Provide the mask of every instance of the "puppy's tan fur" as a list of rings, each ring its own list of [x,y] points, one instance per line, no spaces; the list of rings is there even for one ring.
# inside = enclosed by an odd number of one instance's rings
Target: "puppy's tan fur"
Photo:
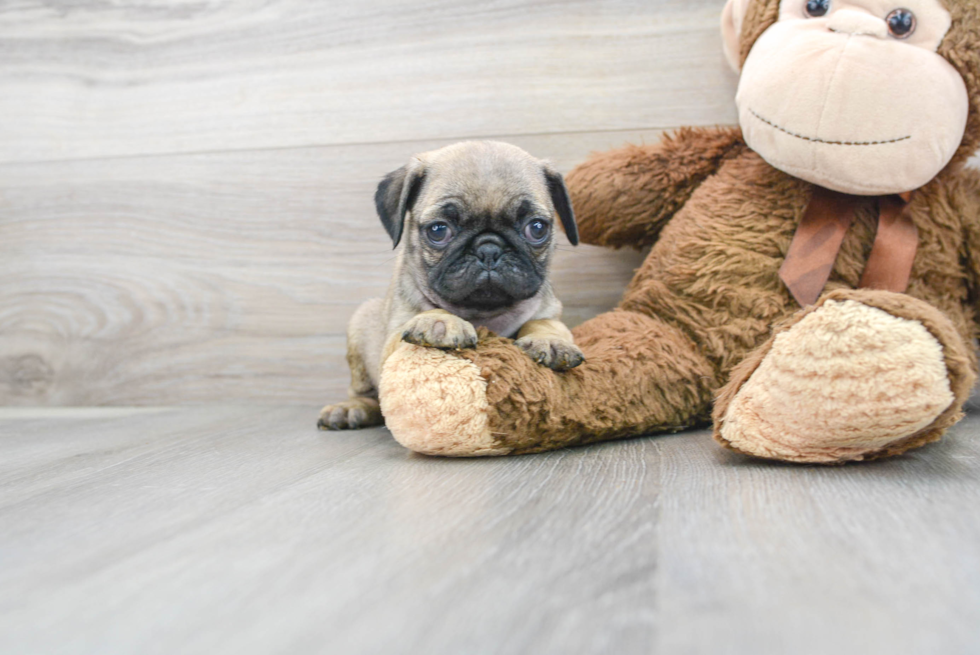
[[[568,370],[585,361],[569,330],[560,320],[562,308],[546,276],[534,296],[498,308],[480,309],[457,305],[442,298],[431,286],[428,273],[448,255],[426,241],[420,228],[438,216],[448,202],[461,203],[471,215],[510,216],[517,203],[534,215],[560,219],[572,243],[577,243],[577,232],[562,178],[546,163],[536,159],[515,146],[493,142],[465,142],[416,156],[407,166],[388,176],[380,185],[377,198],[382,221],[397,245],[394,276],[386,298],[369,300],[359,307],[348,326],[348,360],[352,377],[349,400],[324,407],[318,420],[320,429],[353,429],[383,424],[378,398],[378,383],[383,362],[402,340],[421,346],[457,350],[477,346],[477,327],[484,327],[502,336],[516,338],[516,344],[538,363],[556,370]],[[554,228],[547,242],[532,250],[538,270],[546,272],[555,247]]]

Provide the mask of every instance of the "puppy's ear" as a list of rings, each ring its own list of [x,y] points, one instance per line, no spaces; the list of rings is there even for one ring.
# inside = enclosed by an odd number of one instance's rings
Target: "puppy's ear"
[[[560,219],[569,242],[574,246],[579,244],[578,229],[570,198],[562,176],[546,163],[543,167],[548,188],[554,208]]]
[[[424,166],[419,160],[414,160],[410,163],[389,174],[379,183],[375,196],[375,200],[377,211],[382,223],[392,240],[395,248],[399,243],[402,236],[406,214],[410,211],[418,196],[425,178],[425,171]]]

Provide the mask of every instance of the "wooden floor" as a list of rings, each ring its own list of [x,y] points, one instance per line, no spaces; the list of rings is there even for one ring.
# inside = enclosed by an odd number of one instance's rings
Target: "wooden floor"
[[[980,651],[980,414],[976,409],[944,442],[891,461],[833,469],[758,463],[722,450],[702,431],[533,456],[481,461],[435,459],[409,454],[382,429],[338,434],[315,431],[316,407],[0,410],[0,652],[13,654],[416,653],[752,653],[968,654]]]
[[[494,138],[512,142],[568,171],[594,151],[658,139],[665,129],[734,123],[737,79],[723,60],[718,27],[724,0],[213,0],[39,1],[0,2],[0,401],[0,520],[0,655],[433,654],[972,654],[980,653],[980,409],[940,444],[888,462],[840,468],[799,468],[752,461],[724,452],[702,431],[499,461],[451,461],[410,455],[381,430],[332,435],[314,430],[318,406],[346,394],[345,325],[358,304],[385,291],[391,273],[391,246],[374,213],[371,195],[379,179],[415,153],[466,138]],[[553,268],[556,287],[572,326],[615,305],[643,256],[639,253],[562,245]],[[176,409],[126,409],[142,405],[191,405]]]

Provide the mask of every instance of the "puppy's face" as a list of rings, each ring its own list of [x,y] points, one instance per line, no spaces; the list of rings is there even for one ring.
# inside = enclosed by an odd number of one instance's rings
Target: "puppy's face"
[[[504,307],[534,296],[546,279],[549,262],[554,247],[552,210],[524,190],[516,188],[507,193],[491,193],[481,196],[439,192],[437,201],[420,212],[412,227],[417,230],[416,249],[419,261],[424,268],[428,288],[441,299],[452,305],[471,309],[488,310]]]
[[[577,244],[577,230],[562,178],[546,164],[511,145],[490,142],[458,144],[417,157],[409,166],[392,174],[378,187],[379,214],[397,244],[401,239],[405,252],[404,262],[423,292],[449,306],[482,311],[500,310],[537,294],[546,280],[554,242],[556,216],[563,224],[571,242]],[[392,223],[391,218],[402,221],[400,233]],[[392,217],[388,209],[396,209]]]

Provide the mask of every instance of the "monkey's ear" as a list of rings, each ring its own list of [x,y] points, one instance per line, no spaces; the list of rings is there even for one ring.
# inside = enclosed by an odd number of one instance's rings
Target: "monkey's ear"
[[[724,54],[729,64],[735,72],[739,72],[741,68],[740,39],[743,21],[749,4],[751,0],[727,0],[722,13],[721,26]]]
[[[571,200],[562,176],[548,164],[544,164],[543,168],[548,188],[554,208],[560,219],[569,242],[574,246],[579,244],[578,229],[572,206]]]
[[[393,241],[393,247],[397,247],[401,239],[406,215],[412,208],[418,196],[425,178],[425,168],[421,161],[413,159],[411,163],[390,173],[379,183],[375,196],[375,202],[378,214],[384,227]]]

